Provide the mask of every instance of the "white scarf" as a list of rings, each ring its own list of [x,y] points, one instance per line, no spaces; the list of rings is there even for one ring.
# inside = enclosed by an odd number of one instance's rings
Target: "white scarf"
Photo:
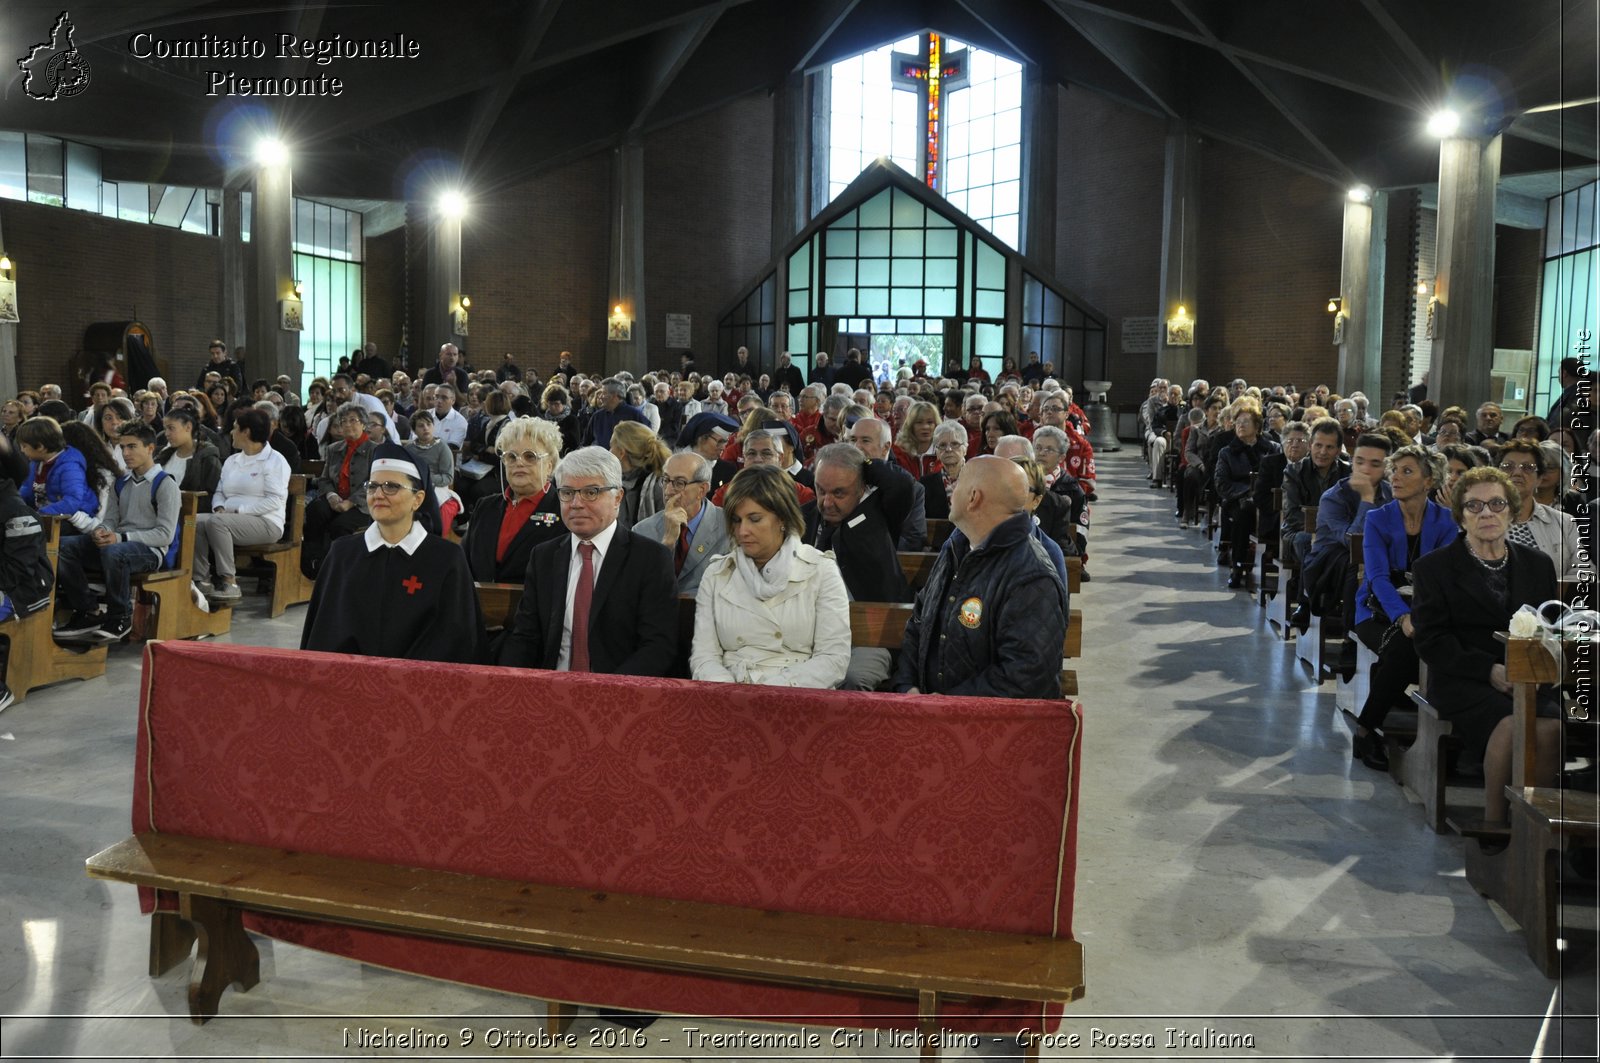
[[[733,554],[736,570],[743,580],[747,589],[756,599],[764,601],[774,597],[787,584],[800,538],[791,534],[763,568],[758,568],[754,561],[740,549],[735,547]]]

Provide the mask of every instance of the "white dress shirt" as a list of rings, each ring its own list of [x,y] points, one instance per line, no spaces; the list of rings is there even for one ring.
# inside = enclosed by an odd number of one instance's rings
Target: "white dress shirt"
[[[577,535],[571,535],[571,554],[568,573],[560,650],[556,670],[570,670],[572,626],[576,590],[583,559],[578,547],[582,541]],[[592,561],[592,578],[596,584],[602,564],[616,533],[617,524],[615,520],[590,540],[595,549]]]

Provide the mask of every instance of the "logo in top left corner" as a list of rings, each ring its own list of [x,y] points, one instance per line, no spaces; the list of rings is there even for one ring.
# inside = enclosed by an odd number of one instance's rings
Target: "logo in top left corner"
[[[91,76],[90,64],[76,46],[73,35],[75,28],[67,11],[62,11],[51,28],[49,40],[30,47],[28,54],[17,60],[17,64],[24,73],[23,86],[25,93],[31,98],[44,101],[53,101],[78,95],[88,86]]]

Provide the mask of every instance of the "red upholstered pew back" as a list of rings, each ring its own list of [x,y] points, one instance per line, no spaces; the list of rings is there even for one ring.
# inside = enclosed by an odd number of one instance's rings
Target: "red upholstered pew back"
[[[147,649],[134,791],[133,828],[560,885],[889,921],[1070,936],[1081,716],[1075,703],[870,695],[445,665],[168,641]],[[251,926],[277,937],[387,966],[544,998],[701,1015],[884,1016],[853,1025],[913,1025],[911,1008],[881,998],[744,983],[454,944],[290,919],[253,916]],[[1015,1031],[999,1014],[1039,1016],[1038,1005],[982,1000],[949,1008],[950,1026]]]

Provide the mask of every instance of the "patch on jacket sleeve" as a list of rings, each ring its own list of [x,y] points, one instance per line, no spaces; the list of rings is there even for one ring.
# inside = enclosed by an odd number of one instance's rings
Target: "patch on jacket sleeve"
[[[981,623],[983,610],[983,604],[981,598],[973,597],[964,601],[960,606],[958,616],[960,622],[965,628],[976,629]]]

